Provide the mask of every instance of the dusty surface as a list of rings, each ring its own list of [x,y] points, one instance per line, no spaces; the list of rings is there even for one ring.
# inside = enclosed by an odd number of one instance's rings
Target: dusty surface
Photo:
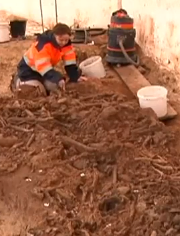
[[[62,97],[36,98],[29,100],[2,97],[0,101],[0,210],[0,236],[89,236],[93,235],[148,236],[180,235],[180,204],[179,200],[180,186],[179,149],[178,150],[179,131],[174,132],[171,127],[167,127],[162,123],[158,122],[154,113],[150,110],[140,110],[137,103],[115,75],[107,71],[107,78],[101,80],[94,80],[76,85],[68,85],[66,94]],[[17,63],[24,51],[29,45],[31,41],[23,41],[0,45],[1,55],[1,61],[0,88],[1,94],[9,94],[7,87],[11,74],[15,69]],[[84,49],[88,55],[97,54],[97,46]]]

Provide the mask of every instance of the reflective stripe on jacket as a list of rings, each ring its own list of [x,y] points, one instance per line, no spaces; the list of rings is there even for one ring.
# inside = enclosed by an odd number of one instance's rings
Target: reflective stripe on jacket
[[[62,74],[54,69],[58,62],[62,60],[64,61],[65,70],[71,82],[77,82],[80,75],[78,68],[76,64],[76,57],[74,49],[69,40],[68,44],[61,48],[56,41],[52,31],[49,30],[39,35],[36,42],[34,42],[27,52],[26,52],[21,60],[18,65],[18,75],[22,81],[26,81],[32,78],[38,77],[39,80],[42,81],[45,79],[49,80],[55,83],[59,83],[60,80],[64,78]]]
[[[76,56],[73,48],[72,45],[69,45],[60,49],[61,48],[58,48],[54,47],[52,43],[46,43],[42,49],[43,50],[38,51],[37,47],[38,42],[34,42],[24,56],[24,59],[27,65],[31,67],[32,70],[36,71],[43,76],[50,70],[54,68],[53,67],[57,65],[59,61],[63,60],[65,66],[76,64]]]

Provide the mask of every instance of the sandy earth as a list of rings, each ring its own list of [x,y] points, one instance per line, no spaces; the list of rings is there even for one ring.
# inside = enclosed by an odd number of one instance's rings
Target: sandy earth
[[[136,101],[115,74],[107,69],[107,77],[102,80],[94,80],[76,85],[67,85],[67,92],[63,97],[53,96],[46,98],[33,98],[28,100],[6,97],[11,95],[8,88],[11,74],[15,71],[16,65],[23,53],[30,44],[32,40],[24,40],[0,45],[0,90],[1,94],[0,103],[0,217],[0,236],[7,236],[100,236],[104,235],[111,236],[171,236],[180,235],[180,203],[179,199],[180,187],[180,159],[178,119],[175,127],[170,124],[166,126],[160,122],[151,110],[141,110]],[[104,55],[97,46],[84,46],[77,49],[80,62],[87,56],[98,54]],[[145,68],[144,74],[152,81],[154,68]],[[147,58],[142,60],[143,64]]]

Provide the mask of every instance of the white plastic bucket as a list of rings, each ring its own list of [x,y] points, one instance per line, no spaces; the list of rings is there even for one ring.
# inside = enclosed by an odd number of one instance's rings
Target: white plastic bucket
[[[85,60],[80,63],[79,67],[82,71],[82,74],[86,76],[92,78],[90,77],[95,78],[101,78],[105,77],[106,73],[102,62],[102,58],[99,56],[93,56]]]
[[[167,89],[161,86],[146,86],[148,87],[144,87],[139,90],[138,89],[137,95],[139,102],[141,108],[152,108],[159,118],[165,116],[167,113],[167,96],[168,92]]]
[[[6,42],[10,41],[10,36],[9,25],[6,23],[0,23],[0,43]]]

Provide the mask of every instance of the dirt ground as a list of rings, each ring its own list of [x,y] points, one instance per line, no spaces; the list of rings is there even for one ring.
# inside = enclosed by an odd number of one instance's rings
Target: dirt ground
[[[101,80],[91,80],[87,82],[74,85],[68,85],[66,93],[61,97],[56,95],[46,98],[33,98],[28,100],[12,98],[8,87],[11,75],[15,70],[16,66],[23,53],[30,44],[32,40],[24,40],[0,45],[1,58],[0,71],[0,175],[0,236],[100,236],[104,235],[109,236],[180,236],[180,173],[179,130],[170,125],[166,126],[160,122],[151,110],[141,110],[137,102],[119,79],[107,68],[107,77]],[[87,56],[103,53],[99,46],[84,46],[77,49],[80,62]],[[150,77],[150,72],[145,68],[144,74]]]

